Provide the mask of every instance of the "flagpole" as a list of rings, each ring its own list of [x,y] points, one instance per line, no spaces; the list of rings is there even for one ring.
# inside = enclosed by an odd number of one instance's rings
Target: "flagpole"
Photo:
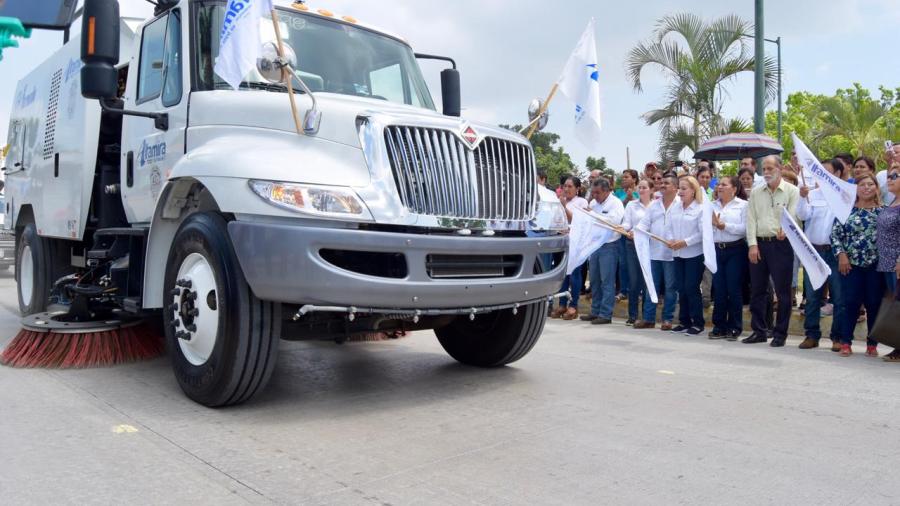
[[[303,131],[298,114],[292,83],[293,75],[287,76],[292,73],[285,67],[281,67],[282,78],[286,78],[286,82],[292,115],[298,135],[303,135]],[[280,58],[284,59],[284,49],[276,10],[273,8],[271,11],[271,16],[276,36],[278,52]]]
[[[550,92],[538,112],[537,118],[540,118],[546,111],[559,86],[558,82],[553,85]],[[537,127],[539,121],[535,121],[531,126],[525,135],[526,139],[530,139]]]

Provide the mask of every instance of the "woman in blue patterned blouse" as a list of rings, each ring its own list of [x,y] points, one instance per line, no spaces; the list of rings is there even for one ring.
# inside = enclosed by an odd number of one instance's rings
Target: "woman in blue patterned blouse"
[[[898,280],[900,280],[900,160],[895,160],[888,171],[886,180],[888,191],[895,196],[892,205],[884,209],[878,219],[878,233],[877,244],[880,257],[877,270],[884,273],[889,291],[896,294]],[[892,362],[900,362],[900,348],[896,348],[883,359]]]
[[[866,309],[868,329],[870,333],[876,319],[884,288],[884,275],[876,270],[879,255],[876,243],[876,225],[878,217],[883,208],[877,183],[872,175],[866,174],[857,179],[857,198],[856,203],[846,223],[842,224],[836,220],[833,226],[831,238],[833,252],[837,256],[847,315],[857,315],[862,304]],[[841,356],[849,356],[852,352],[851,347],[856,320],[848,316],[841,337]],[[878,357],[876,341],[868,337],[866,356]]]

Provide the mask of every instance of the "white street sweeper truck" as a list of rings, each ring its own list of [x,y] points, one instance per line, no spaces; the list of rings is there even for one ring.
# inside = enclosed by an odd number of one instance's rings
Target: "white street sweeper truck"
[[[539,191],[531,145],[518,133],[460,118],[459,75],[451,59],[415,53],[403,38],[301,3],[276,7],[276,24],[269,16],[260,21],[261,49],[257,64],[235,91],[214,72],[222,26],[232,4],[215,0],[158,0],[152,20],[120,19],[115,0],[85,0],[80,40],[68,42],[18,84],[10,120],[6,168],[5,227],[15,232],[18,297],[24,325],[34,336],[106,331],[111,337],[136,320],[159,320],[177,380],[188,397],[207,406],[242,403],[264,387],[275,365],[279,340],[327,339],[341,341],[360,333],[433,329],[446,352],[462,363],[485,367],[502,366],[526,355],[542,333],[548,305],[564,278],[566,214],[557,200]],[[438,113],[416,60],[435,57],[453,64],[441,73],[442,112]]]

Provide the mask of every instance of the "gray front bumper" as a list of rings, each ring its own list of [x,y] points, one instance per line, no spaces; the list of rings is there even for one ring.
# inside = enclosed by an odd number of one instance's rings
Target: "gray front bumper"
[[[248,284],[259,299],[298,304],[325,304],[407,309],[476,307],[517,302],[550,295],[559,291],[564,275],[563,262],[551,271],[536,275],[531,271],[538,254],[566,251],[567,236],[514,238],[425,235],[324,228],[251,222],[233,221],[228,224],[229,235]],[[514,254],[523,256],[523,268],[513,277],[479,279],[431,279],[426,272],[425,261],[428,254],[472,254],[489,255]],[[408,276],[402,280],[358,274],[328,263],[318,253],[322,249],[404,253],[408,267]]]

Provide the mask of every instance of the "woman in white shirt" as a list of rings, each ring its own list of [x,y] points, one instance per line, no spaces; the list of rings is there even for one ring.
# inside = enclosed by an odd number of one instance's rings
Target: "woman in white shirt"
[[[736,176],[721,177],[717,186],[718,200],[712,201],[713,217],[713,236],[716,248],[717,271],[713,277],[714,306],[712,316],[713,328],[708,335],[709,339],[727,339],[733,341],[739,337],[743,330],[743,307],[742,290],[748,259],[748,248],[746,240],[746,225],[748,205],[744,188],[740,178]]]
[[[560,291],[571,291],[572,298],[564,297],[559,299],[561,305],[550,313],[551,318],[561,318],[567,320],[575,320],[578,316],[577,308],[580,291],[582,274],[580,266],[570,275],[566,276]],[[560,202],[565,206],[567,217],[570,223],[575,208],[588,209],[588,202],[578,195],[581,185],[580,179],[575,176],[568,176],[565,180],[559,198]]]
[[[655,286],[658,291],[664,290],[663,304],[660,329],[664,331],[672,331],[671,321],[674,314],[674,309],[677,302],[677,291],[672,250],[668,245],[655,240],[650,240],[650,250],[651,270]],[[655,185],[661,194],[660,198],[654,200],[636,227],[664,239],[668,239],[669,224],[670,218],[676,208],[681,205],[677,195],[678,178],[674,173],[669,172],[659,179],[659,183]],[[645,307],[650,306],[649,313],[656,314],[657,304],[645,302]]]
[[[704,263],[702,241],[702,205],[705,193],[695,178],[691,176],[685,176],[679,179],[679,188],[678,193],[681,203],[675,206],[671,215],[669,232],[670,246],[673,251],[675,274],[675,281],[679,294],[679,325],[672,329],[673,332],[685,332],[691,335],[696,335],[702,332],[705,324],[700,286],[705,267]]]
[[[625,216],[622,223],[623,228],[630,232],[626,238],[626,263],[630,282],[628,304],[628,320],[638,329],[655,328],[656,306],[651,304],[645,281],[640,266],[635,248],[633,230],[642,220],[653,201],[654,183],[649,180],[645,179],[638,183],[637,190],[640,199],[630,201],[625,208]],[[639,302],[642,306],[641,318],[638,320]]]

